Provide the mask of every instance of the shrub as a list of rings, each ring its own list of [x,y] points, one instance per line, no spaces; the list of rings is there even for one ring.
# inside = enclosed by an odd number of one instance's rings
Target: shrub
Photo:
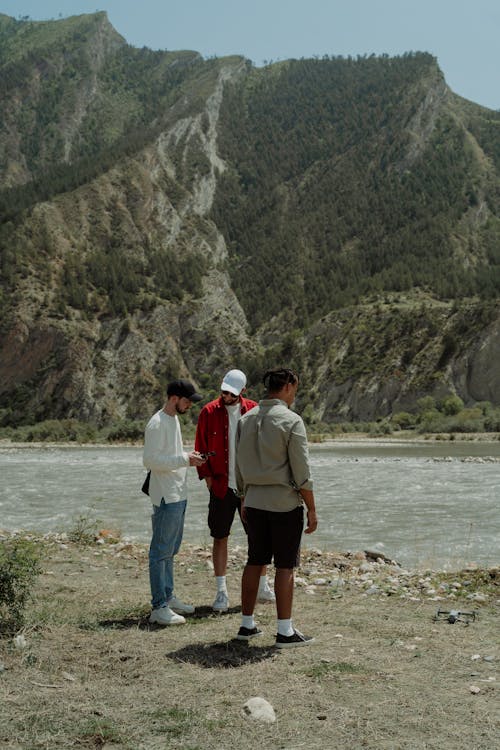
[[[35,578],[41,572],[39,548],[32,542],[25,540],[14,538],[2,542],[0,553],[0,630],[5,633],[12,633],[19,629],[24,623],[24,612],[26,604],[30,596]]]
[[[442,431],[443,429],[441,426],[443,417],[437,409],[433,408],[422,412],[419,416],[420,431]],[[439,422],[439,427],[437,426]]]
[[[485,417],[484,423],[484,427],[485,431],[490,432],[500,432],[500,409],[498,409],[493,411]]]
[[[484,431],[484,418],[480,409],[476,408],[462,409],[458,414],[453,416],[449,427],[449,431],[465,433],[481,432]]]
[[[399,412],[392,417],[392,423],[397,427],[404,430],[413,428],[416,420],[415,416],[407,412]]]
[[[12,429],[11,433],[8,437],[24,442],[49,442],[60,443],[73,442],[86,443],[94,441],[97,436],[97,430],[94,425],[73,419],[65,419],[61,420],[45,420],[33,425],[23,425],[16,429]]]
[[[370,423],[369,427],[368,432],[371,436],[382,436],[392,434],[392,428],[389,422],[384,420],[376,423]]]
[[[478,402],[475,406],[482,411],[482,412],[484,416],[488,416],[493,412],[495,411],[495,407],[490,403],[492,402],[485,401],[481,401],[483,402]]]
[[[459,396],[454,395],[450,395],[443,399],[441,406],[441,410],[445,415],[449,416],[453,416],[458,414],[464,408],[464,404],[462,400]]]
[[[475,433],[484,432],[484,424],[482,419],[478,419],[474,420],[470,419],[471,420],[464,420],[452,421],[447,429],[451,432],[458,433]]]
[[[417,402],[417,409],[419,414],[422,415],[426,412],[435,411],[436,405],[435,399],[431,396],[426,396],[421,398]]]
[[[93,543],[96,538],[98,529],[102,522],[89,513],[83,513],[74,519],[73,525],[68,532],[68,539],[77,544],[88,545]]]
[[[144,435],[144,425],[142,422],[129,420],[125,420],[112,426],[107,433],[107,439],[109,442],[134,441],[142,440]]]
[[[442,415],[438,412],[429,412],[423,415],[419,429],[419,432],[438,433],[467,433],[480,432],[484,431],[484,419],[479,409],[463,409],[457,415],[449,416]]]

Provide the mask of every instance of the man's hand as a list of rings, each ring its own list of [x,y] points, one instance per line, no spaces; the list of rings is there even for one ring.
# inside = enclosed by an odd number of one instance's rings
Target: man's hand
[[[307,526],[303,533],[309,534],[313,533],[317,527],[317,518],[316,514],[315,505],[314,495],[312,490],[307,490],[302,487],[299,491],[305,504],[307,511]]]
[[[313,533],[316,530],[318,522],[317,521],[316,510],[307,510],[307,526],[304,533],[309,534]]]
[[[202,456],[198,451],[193,451],[188,454],[189,461],[189,465],[194,467],[200,466],[206,462],[207,458]]]

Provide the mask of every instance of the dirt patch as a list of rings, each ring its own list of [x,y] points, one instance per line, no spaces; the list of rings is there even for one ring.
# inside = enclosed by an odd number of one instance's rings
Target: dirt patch
[[[177,594],[197,607],[185,625],[167,628],[149,625],[149,596],[146,547],[122,542],[78,546],[58,538],[44,538],[44,572],[38,582],[23,634],[27,644],[19,649],[11,638],[0,639],[0,694],[2,702],[0,745],[10,750],[47,748],[200,749],[335,748],[478,750],[495,748],[500,729],[498,689],[500,597],[498,569],[446,573],[405,571],[387,559],[312,551],[302,561],[295,594],[294,623],[316,641],[305,649],[275,650],[275,613],[273,605],[259,605],[255,615],[265,635],[248,644],[233,640],[239,626],[239,589],[244,550],[233,550],[228,578],[231,607],[227,614],[216,615],[210,610],[214,592],[209,549],[183,548],[177,564]],[[277,717],[275,724],[262,724],[243,713],[244,702],[257,695],[272,703]],[[452,625],[445,613],[436,618],[438,611],[474,611],[474,619],[458,619]]]

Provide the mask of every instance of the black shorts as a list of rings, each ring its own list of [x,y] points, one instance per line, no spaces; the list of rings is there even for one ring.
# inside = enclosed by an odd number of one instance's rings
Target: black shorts
[[[236,510],[241,518],[241,498],[229,487],[224,498],[219,498],[210,493],[208,516],[208,524],[212,538],[221,539],[229,536]]]
[[[288,512],[273,512],[250,507],[245,509],[246,515],[248,542],[248,565],[269,565],[274,557],[274,568],[294,568],[299,565],[300,547],[304,521],[304,514],[303,505]]]

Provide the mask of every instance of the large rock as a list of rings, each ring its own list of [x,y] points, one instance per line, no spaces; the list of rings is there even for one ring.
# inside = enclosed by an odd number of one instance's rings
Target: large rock
[[[274,723],[276,720],[276,716],[273,707],[268,701],[261,697],[252,697],[246,701],[243,707],[243,710],[246,715],[255,720],[265,723]]]

